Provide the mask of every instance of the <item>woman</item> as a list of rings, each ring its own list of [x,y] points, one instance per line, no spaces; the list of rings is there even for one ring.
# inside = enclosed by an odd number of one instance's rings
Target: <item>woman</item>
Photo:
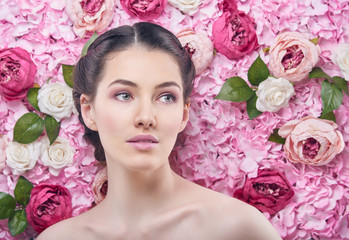
[[[123,26],[109,31],[98,37],[89,48],[87,55],[80,59],[75,69],[74,90],[75,103],[86,132],[85,136],[96,148],[95,155],[98,160],[106,160],[108,172],[108,192],[106,198],[99,204],[85,213],[73,218],[60,222],[44,231],[37,239],[41,240],[62,239],[115,239],[207,240],[260,239],[271,240],[280,238],[266,218],[256,209],[240,201],[192,183],[175,174],[170,168],[168,157],[175,143],[177,136],[186,126],[189,115],[189,98],[195,73],[194,66],[189,56],[172,33],[157,25],[149,23],[138,23],[133,26]]]

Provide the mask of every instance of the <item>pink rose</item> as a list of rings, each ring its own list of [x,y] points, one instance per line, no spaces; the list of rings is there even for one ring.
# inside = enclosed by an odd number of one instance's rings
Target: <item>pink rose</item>
[[[96,175],[93,182],[92,187],[94,198],[95,203],[98,204],[104,199],[107,193],[108,185],[107,168],[105,167],[99,171]]]
[[[65,187],[58,185],[41,184],[41,185],[36,186],[32,189],[29,203],[26,208],[28,223],[32,226],[34,230],[40,233],[47,228],[52,225],[58,222],[68,218],[72,217],[72,207],[71,196],[69,192]]]
[[[151,20],[160,16],[164,9],[167,3],[167,0],[120,0],[120,2],[122,6],[126,13],[127,13],[131,16],[136,17],[143,20]]]
[[[182,45],[190,54],[196,70],[196,74],[198,75],[204,71],[208,66],[211,62],[213,57],[213,46],[212,42],[208,37],[208,36],[203,33],[196,33],[190,29],[186,29],[177,34],[177,38],[178,38]]]
[[[298,82],[308,77],[310,71],[311,71],[318,61],[320,52],[321,52],[319,46],[311,42],[304,34],[296,32],[285,32],[278,35],[273,43],[271,44],[269,52],[270,55],[269,68],[271,72],[274,76],[278,78],[282,77],[292,82]]]
[[[32,87],[34,83],[34,79],[37,71],[37,67],[31,59],[30,54],[25,50],[16,46],[15,48],[9,48],[0,50],[0,91],[3,96],[8,100],[21,99],[25,97],[28,90]]]
[[[228,1],[223,1],[223,13],[213,24],[212,30],[214,46],[216,50],[226,56],[227,58],[232,59],[240,58],[250,53],[255,50],[258,46],[258,41],[255,29],[256,27],[254,20],[243,12],[236,9],[236,5],[231,3]]]
[[[288,160],[295,163],[303,163],[313,165],[324,165],[328,163],[339,153],[343,150],[345,145],[342,134],[337,129],[337,124],[332,121],[316,118],[311,116],[307,116],[299,120],[292,120],[288,122],[279,129],[278,133],[281,137],[286,138],[284,149]]]
[[[256,178],[248,178],[244,184],[243,188],[239,189],[234,193],[234,197],[235,197],[247,203],[252,205],[258,209],[263,212],[267,212],[272,215],[284,208],[291,200],[294,194],[294,192],[290,184],[284,175],[274,170],[259,169],[258,174]]]
[[[82,38],[86,35],[86,31],[91,32],[97,31],[100,32],[106,29],[113,19],[114,12],[115,6],[115,0],[66,0],[66,12],[74,24],[73,29],[76,35]]]

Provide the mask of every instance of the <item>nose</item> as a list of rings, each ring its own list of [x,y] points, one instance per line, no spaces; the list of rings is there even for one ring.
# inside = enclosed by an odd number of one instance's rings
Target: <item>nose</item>
[[[151,103],[146,101],[142,101],[139,105],[139,107],[137,113],[135,117],[135,126],[138,128],[154,128],[156,125],[156,121],[155,117],[154,110]]]

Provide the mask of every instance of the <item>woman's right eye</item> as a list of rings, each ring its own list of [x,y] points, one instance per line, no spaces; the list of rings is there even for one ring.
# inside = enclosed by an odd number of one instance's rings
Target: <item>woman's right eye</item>
[[[119,93],[115,95],[115,98],[121,101],[128,101],[132,98],[130,94],[129,93],[121,92],[123,93]]]

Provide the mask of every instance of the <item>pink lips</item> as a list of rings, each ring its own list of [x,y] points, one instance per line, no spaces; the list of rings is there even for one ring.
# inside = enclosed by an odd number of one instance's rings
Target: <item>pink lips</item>
[[[152,149],[152,148],[156,147],[158,143],[158,139],[151,135],[138,135],[136,136],[131,138],[127,140],[127,144],[128,143],[133,147],[139,150],[143,150],[143,151]]]

